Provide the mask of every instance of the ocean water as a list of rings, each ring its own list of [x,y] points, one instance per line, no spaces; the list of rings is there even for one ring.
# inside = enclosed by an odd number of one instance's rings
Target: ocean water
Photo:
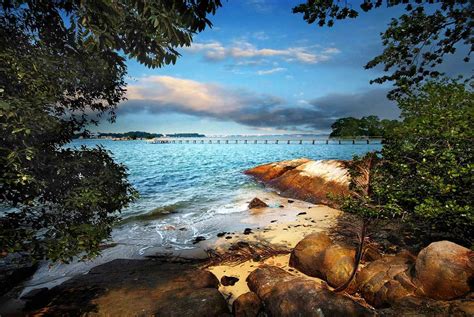
[[[32,287],[52,286],[76,274],[84,273],[93,266],[118,258],[138,258],[168,251],[192,250],[201,246],[192,243],[196,236],[203,236],[207,239],[215,237],[218,232],[242,229],[245,225],[239,221],[246,214],[248,201],[266,189],[241,172],[247,169],[265,163],[304,157],[312,159],[351,159],[353,155],[360,155],[370,151],[379,150],[382,145],[378,142],[372,142],[368,145],[362,140],[353,145],[351,141],[346,141],[342,144],[318,142],[314,145],[308,139],[301,144],[295,139],[289,145],[285,142],[264,144],[264,139],[257,139],[260,144],[254,144],[254,138],[245,145],[241,140],[238,145],[231,141],[227,145],[222,138],[219,145],[214,138],[212,145],[207,138],[203,144],[186,143],[184,139],[182,144],[153,144],[143,141],[81,140],[74,140],[70,146],[77,147],[84,145],[92,147],[100,144],[111,152],[115,160],[127,166],[130,181],[140,194],[140,198],[121,213],[123,221],[115,227],[112,236],[113,246],[104,250],[102,256],[91,262],[42,266],[29,283]]]

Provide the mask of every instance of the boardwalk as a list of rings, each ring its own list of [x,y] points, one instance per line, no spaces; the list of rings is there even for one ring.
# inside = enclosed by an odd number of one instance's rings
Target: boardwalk
[[[293,144],[297,144],[301,145],[306,144],[316,145],[323,144],[337,144],[341,145],[354,144],[352,145],[361,144],[379,144],[383,142],[383,138],[351,138],[337,139],[333,138],[327,139],[270,139],[267,140],[263,139],[227,139],[211,138],[181,139],[158,138],[149,141],[149,143],[156,144],[269,144],[284,144],[288,145]]]

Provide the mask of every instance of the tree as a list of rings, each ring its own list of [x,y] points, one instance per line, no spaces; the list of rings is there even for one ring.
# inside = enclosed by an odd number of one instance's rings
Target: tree
[[[212,24],[205,16],[213,14],[220,5],[220,0],[144,2],[136,0],[104,1],[87,1],[75,0],[55,1],[43,0],[29,1],[13,0],[0,3],[0,126],[0,202],[4,208],[0,215],[0,254],[25,252],[34,259],[49,259],[53,261],[69,261],[79,253],[83,259],[98,255],[100,243],[108,237],[121,209],[135,199],[136,193],[126,178],[127,174],[125,167],[114,162],[109,153],[101,148],[70,148],[66,146],[77,132],[87,133],[87,126],[105,117],[114,122],[116,105],[124,99],[126,69],[125,58],[132,58],[149,67],[158,67],[175,62],[178,56],[177,47],[190,45],[193,34]]]
[[[400,122],[396,120],[389,120],[387,119],[381,120],[376,116],[368,116],[358,119],[353,117],[349,117],[341,118],[337,120],[331,125],[332,131],[329,137],[357,137],[361,136],[366,137],[383,137]]]
[[[444,61],[445,55],[454,54],[463,44],[468,48],[467,53],[460,58],[468,63],[474,46],[474,39],[472,29],[474,25],[474,13],[472,1],[466,0],[442,0],[438,1],[426,0],[407,1],[403,0],[386,0],[386,7],[405,6],[406,13],[397,18],[392,19],[387,29],[381,35],[384,51],[366,64],[365,68],[369,69],[383,64],[384,71],[391,73],[370,81],[376,83],[393,82],[397,86],[388,96],[396,97],[407,91],[414,85],[427,79],[440,77],[442,73],[435,68]],[[360,13],[347,2],[324,0],[308,0],[292,9],[294,13],[302,13],[304,19],[310,24],[315,22],[320,26],[326,25],[330,27],[338,20],[349,18],[356,18]],[[364,0],[360,6],[361,10],[365,12],[381,7],[385,1],[379,0]]]

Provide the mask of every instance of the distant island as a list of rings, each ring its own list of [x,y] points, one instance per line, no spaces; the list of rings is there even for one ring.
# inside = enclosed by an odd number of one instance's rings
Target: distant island
[[[83,133],[76,134],[75,137],[77,139],[102,139],[125,140],[134,140],[149,139],[166,137],[173,138],[200,138],[205,136],[204,134],[194,133],[178,133],[170,134],[152,133],[140,131],[131,131],[123,133],[101,133],[103,132],[85,134]]]

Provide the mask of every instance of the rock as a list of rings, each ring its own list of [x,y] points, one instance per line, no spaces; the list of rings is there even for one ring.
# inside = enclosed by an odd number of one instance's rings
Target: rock
[[[442,317],[446,316],[455,317],[469,317],[474,316],[474,301],[471,299],[465,299],[449,301],[441,301],[424,298],[410,297],[405,297],[388,308],[378,310],[380,316],[389,317],[411,316],[416,317],[428,317],[437,316]]]
[[[259,313],[262,309],[262,305],[261,301],[257,295],[253,292],[248,292],[241,295],[233,302],[232,310],[234,317],[257,317]]]
[[[217,289],[220,281],[210,272],[196,268],[203,262],[173,263],[161,260],[115,260],[93,268],[88,274],[77,276],[49,290],[41,307],[34,311],[25,311],[25,315],[37,315],[41,312],[51,316],[73,316],[86,315],[109,316],[149,316],[153,315],[164,316],[222,316],[229,313],[226,301]]]
[[[360,293],[368,303],[376,307],[386,307],[405,297],[412,296],[415,292],[415,287],[411,280],[410,272],[414,264],[415,257],[407,252],[399,254],[395,256],[385,256],[380,259],[370,263],[359,272],[356,276],[356,284]]]
[[[423,295],[435,299],[448,300],[460,297],[472,290],[472,283],[474,279],[474,252],[464,247],[448,241],[440,241],[429,244],[429,246],[421,250],[417,258],[415,268],[415,283]]]
[[[260,208],[264,208],[269,206],[264,202],[258,198],[255,198],[249,203],[248,207],[249,209]]]
[[[221,233],[217,233],[217,237],[222,237],[226,235],[228,233],[226,232],[219,232]]]
[[[196,244],[202,241],[203,241],[207,239],[203,236],[198,236],[196,237],[195,237],[192,243],[195,244]]]
[[[239,281],[239,278],[231,276],[227,276],[223,275],[221,279],[221,284],[225,286],[232,286]]]
[[[333,243],[329,237],[323,233],[315,233],[307,236],[296,245],[290,256],[290,265],[305,274],[313,277],[317,277],[326,280],[328,284],[334,287],[340,286],[348,280],[352,272],[354,263],[355,251]]]
[[[291,160],[272,163],[258,166],[251,169],[245,171],[244,173],[252,176],[256,178],[261,181],[266,182],[270,180],[280,176],[286,172],[295,168],[304,163],[308,162],[308,159],[303,158],[301,159]]]
[[[248,235],[248,234],[252,233],[252,229],[250,228],[245,228],[243,233],[244,235]]]
[[[358,303],[345,295],[335,293],[329,290],[316,281],[301,277],[295,276],[277,267],[264,265],[254,271],[248,276],[247,280],[249,288],[258,295],[264,305],[265,312],[271,316],[375,316],[375,312]]]
[[[336,207],[335,202],[327,198],[328,194],[343,195],[349,194],[349,174],[344,161],[336,160],[318,160],[314,161],[305,159],[297,159],[299,160],[286,161],[258,166],[252,169],[245,171],[245,173],[253,176],[266,184],[279,190],[282,196],[304,200],[313,203],[321,203]]]
[[[287,202],[291,204],[292,203],[294,203],[294,200],[288,199]]]
[[[308,213],[304,212],[301,212],[296,215],[298,216],[305,215]]]
[[[156,305],[156,316],[183,317],[192,317],[196,316],[203,317],[216,317],[227,316],[229,312],[226,301],[225,300],[218,290],[211,288],[201,288],[203,289],[193,290],[188,289],[177,292],[175,291],[169,291],[163,294],[157,302]]]

